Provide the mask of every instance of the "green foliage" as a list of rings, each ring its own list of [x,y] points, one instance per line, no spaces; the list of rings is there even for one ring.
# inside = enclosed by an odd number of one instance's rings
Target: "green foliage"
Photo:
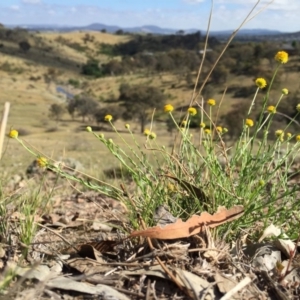
[[[64,105],[58,104],[52,104],[49,109],[49,118],[54,120],[59,121],[65,112],[66,110]]]
[[[115,46],[115,53],[119,55],[134,55],[138,53],[145,52],[163,52],[169,51],[173,49],[178,49],[195,50],[201,40],[201,36],[200,32],[195,32],[197,33],[182,35],[161,35],[153,36],[155,35],[147,36],[137,35],[131,40],[125,43],[122,43]]]
[[[105,116],[109,114],[114,116],[113,117],[114,121],[116,121],[121,118],[123,114],[125,109],[124,108],[119,106],[120,105],[109,105],[102,108],[99,108],[94,111],[94,118],[98,125],[101,123],[107,123],[105,120]]]
[[[97,108],[98,104],[99,103],[94,100],[90,98],[82,96],[75,97],[75,98],[68,101],[67,109],[72,118],[75,118],[76,115],[82,117],[82,121],[84,122],[86,117],[89,117],[90,120],[92,120],[94,116],[95,111]]]
[[[79,80],[70,78],[68,81],[68,84],[72,85],[73,87],[78,88],[80,87],[80,81]]]
[[[115,46],[110,44],[102,43],[101,42],[100,47],[99,53],[104,54],[110,56],[114,56],[116,55],[115,50]]]
[[[20,42],[19,41],[19,46],[21,50],[25,53],[26,53],[30,50],[31,46],[29,42],[25,40],[24,40]]]
[[[87,63],[82,66],[82,74],[90,76],[97,77],[95,78],[101,77],[103,76],[103,72],[100,67],[98,61],[94,59],[90,59]]]
[[[139,121],[141,128],[141,132],[143,132],[145,128],[147,122],[149,121],[154,109],[157,107],[161,107],[165,103],[166,99],[165,95],[161,91],[161,90],[155,87],[146,85],[134,85],[122,84],[120,87],[120,93],[119,100],[122,101],[122,105],[125,109],[123,116],[126,120],[135,119]]]

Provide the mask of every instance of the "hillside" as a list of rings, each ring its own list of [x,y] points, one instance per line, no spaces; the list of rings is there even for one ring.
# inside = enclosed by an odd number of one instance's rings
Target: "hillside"
[[[97,103],[99,108],[108,107],[118,111],[121,85],[136,85],[153,86],[164,93],[166,100],[178,108],[178,118],[189,104],[193,90],[201,55],[198,51],[203,48],[202,40],[196,41],[194,34],[190,35],[191,39],[184,42],[190,36],[172,36],[168,37],[115,35],[98,32],[46,32],[34,33],[19,29],[15,30],[0,28],[0,86],[2,93],[1,104],[9,100],[12,105],[8,126],[22,129],[28,140],[35,144],[39,143],[43,151],[51,146],[58,136],[65,141],[56,150],[61,153],[68,149],[72,149],[69,154],[80,157],[80,146],[74,145],[70,133],[74,133],[88,125],[95,124],[95,116],[86,116],[84,124],[81,117],[72,118],[65,108],[62,118],[58,122],[49,118],[49,110],[52,104],[67,106],[66,94],[77,95],[82,98],[91,99]],[[232,45],[227,55],[220,61],[220,65],[209,79],[203,93],[204,97],[221,100],[223,92],[227,90],[219,116],[223,126],[228,126],[232,134],[236,134],[229,123],[232,118],[226,118],[226,114],[232,113],[237,117],[236,110],[242,111],[242,106],[250,101],[253,94],[253,82],[256,76],[269,76],[272,68],[272,57],[280,46],[278,43],[261,45],[243,43]],[[276,86],[274,92],[281,90],[282,86],[288,87],[292,93],[297,91],[297,77],[299,63],[295,55],[286,69],[286,76],[282,72],[280,85]],[[209,46],[212,51],[208,53],[200,80],[201,84],[223,46],[215,39],[209,39]],[[94,61],[99,65],[100,76],[87,76],[82,74],[82,66]],[[20,48],[19,42],[25,41],[30,44],[30,49]],[[166,118],[157,110],[157,120],[164,123]],[[256,50],[261,57],[256,65],[253,56]],[[169,137],[165,124],[160,132],[163,136]],[[116,124],[122,128],[125,121],[120,117]],[[130,56],[125,52],[135,47],[134,54]],[[148,51],[151,40],[155,45],[152,51]],[[139,124],[135,119],[135,130],[139,132]],[[166,48],[166,40],[170,42],[174,46]],[[88,148],[96,150],[97,145],[95,143]],[[199,125],[196,117],[194,127]],[[242,114],[238,118],[244,118]]]

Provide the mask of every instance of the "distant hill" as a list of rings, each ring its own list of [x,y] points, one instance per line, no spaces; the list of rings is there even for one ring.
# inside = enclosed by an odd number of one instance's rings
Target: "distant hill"
[[[107,25],[100,23],[94,23],[86,26],[63,26],[52,24],[54,25],[45,25],[41,24],[37,25],[27,24],[21,24],[13,26],[6,26],[9,27],[19,27],[34,31],[54,31],[67,32],[77,30],[99,31],[104,30],[110,33],[115,32],[119,30],[123,30],[124,32],[137,33],[165,34],[176,34],[181,32],[177,29],[166,28],[162,28],[158,26],[153,25],[149,25],[133,27],[123,27],[111,25]],[[257,36],[276,35],[285,34],[277,30],[257,29],[243,29],[238,32],[238,35],[249,36]],[[222,30],[220,31],[211,31],[209,35],[220,36],[228,36],[232,34],[233,30]],[[203,34],[205,34],[205,31],[193,28],[185,30],[180,33],[193,33],[199,31]]]

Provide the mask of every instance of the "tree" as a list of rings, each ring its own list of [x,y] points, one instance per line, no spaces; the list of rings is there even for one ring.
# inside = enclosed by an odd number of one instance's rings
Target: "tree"
[[[115,105],[109,105],[105,107],[96,109],[94,113],[94,118],[98,125],[102,123],[107,123],[107,121],[105,121],[105,116],[109,114],[113,116],[113,121],[115,121],[121,118],[123,113],[124,113],[124,108],[114,104]]]
[[[122,101],[122,106],[126,109],[123,115],[124,119],[137,119],[140,124],[141,132],[145,132],[144,131],[146,124],[149,120],[154,108],[162,107],[165,103],[166,97],[161,91],[161,90],[155,87],[146,85],[134,85],[122,84],[119,89],[120,93],[119,100]]]
[[[123,35],[124,33],[125,32],[121,29],[119,29],[114,33],[117,35]]]
[[[25,53],[26,53],[30,50],[31,46],[29,42],[25,40],[20,42],[19,41],[19,46],[21,50]]]
[[[74,118],[76,114],[81,117],[82,117],[82,122],[84,122],[86,117],[90,117],[90,119],[93,119],[95,111],[97,108],[98,104],[95,100],[88,98],[79,97],[75,97],[75,98],[70,100],[68,104],[67,109],[70,115]]]
[[[218,84],[225,83],[227,79],[227,77],[229,73],[228,69],[223,65],[219,63],[213,71],[211,75],[211,79],[214,84]]]
[[[52,104],[49,109],[49,118],[51,119],[55,119],[53,120],[59,121],[64,113],[65,113],[65,107],[61,105],[57,104]]]
[[[103,73],[99,65],[99,62],[97,60],[91,59],[86,64],[82,66],[82,74],[96,77],[100,77],[103,76]]]

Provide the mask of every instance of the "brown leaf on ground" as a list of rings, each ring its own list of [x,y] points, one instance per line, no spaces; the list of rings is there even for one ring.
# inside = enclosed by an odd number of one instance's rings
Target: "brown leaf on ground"
[[[182,219],[178,219],[175,223],[169,224],[163,227],[159,226],[152,227],[145,230],[135,231],[132,232],[129,237],[135,237],[139,236],[152,238],[159,239],[173,239],[189,237],[196,234],[201,232],[204,228],[204,226],[211,228],[213,228],[225,223],[232,221],[242,216],[244,211],[243,206],[235,206],[227,210],[225,207],[220,207],[216,213],[212,215],[204,211],[200,216],[194,215],[184,223]]]

